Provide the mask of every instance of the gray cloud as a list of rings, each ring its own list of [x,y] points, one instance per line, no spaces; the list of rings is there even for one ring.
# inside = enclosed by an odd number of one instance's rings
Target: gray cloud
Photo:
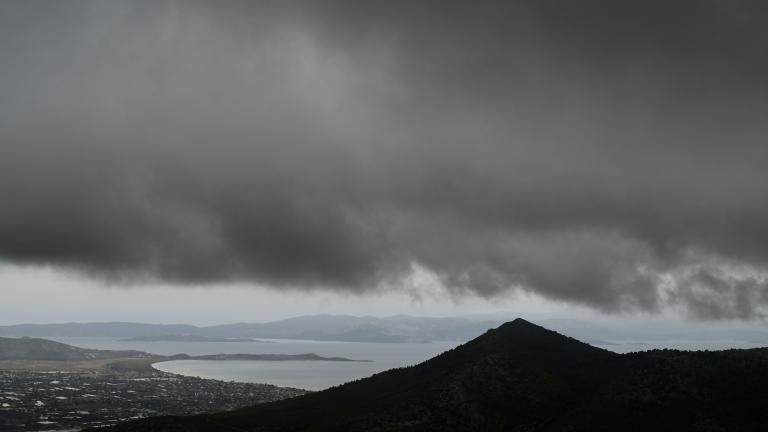
[[[757,317],[765,318],[765,305],[768,300],[768,281],[750,276],[736,276],[725,273],[721,269],[704,267],[681,279],[680,283],[672,294],[672,301],[686,305],[691,316],[697,319],[741,319]]]
[[[13,262],[61,265],[112,279],[134,281],[149,277],[183,284],[249,280],[285,287],[364,291],[406,275],[414,262],[436,273],[454,292],[491,296],[512,288],[610,311],[657,311],[666,304],[681,305],[697,317],[740,318],[760,316],[766,304],[765,276],[768,269],[768,149],[766,145],[768,9],[760,2],[480,2],[124,2],[74,2],[55,4],[20,1],[0,5],[0,257]],[[737,263],[754,275],[746,288],[743,276],[685,276],[704,264]]]

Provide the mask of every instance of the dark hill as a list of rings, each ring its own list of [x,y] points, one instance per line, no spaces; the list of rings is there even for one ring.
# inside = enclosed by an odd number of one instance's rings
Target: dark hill
[[[683,352],[669,350],[620,355],[594,347],[519,319],[492,330],[463,345],[416,366],[392,370],[321,392],[227,413],[189,417],[169,417],[141,420],[120,425],[116,431],[503,431],[646,431],[651,430],[684,431],[764,430],[768,415],[764,407],[768,400],[768,350],[734,350],[718,352]]]
[[[49,340],[25,337],[19,338],[8,338],[0,337],[0,360],[30,360],[53,361],[74,361],[100,359],[127,358],[141,358],[152,357],[152,355],[143,351],[127,350],[116,351],[110,350],[98,350],[81,348]]]

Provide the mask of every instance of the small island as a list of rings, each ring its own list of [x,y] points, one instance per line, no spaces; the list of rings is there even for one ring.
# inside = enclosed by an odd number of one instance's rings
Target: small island
[[[326,357],[320,356],[314,353],[294,354],[222,354],[204,355],[199,355],[193,356],[186,354],[179,354],[166,357],[166,360],[212,360],[216,361],[237,360],[262,361],[321,361],[344,362],[371,362],[371,360],[358,360],[341,357]]]
[[[236,338],[214,337],[195,335],[158,335],[156,336],[142,336],[120,339],[120,341],[133,342],[133,341],[146,342],[235,342],[272,343],[271,341],[267,341],[249,338]]]

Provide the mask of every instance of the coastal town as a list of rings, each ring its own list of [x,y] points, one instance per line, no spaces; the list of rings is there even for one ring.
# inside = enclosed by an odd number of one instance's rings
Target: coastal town
[[[176,375],[147,368],[139,371],[127,370],[112,370],[96,373],[67,371],[0,370],[0,431],[21,431],[74,430],[112,425],[127,420],[160,415],[185,415],[230,410],[247,406],[301,395],[307,391],[261,384],[229,382]]]

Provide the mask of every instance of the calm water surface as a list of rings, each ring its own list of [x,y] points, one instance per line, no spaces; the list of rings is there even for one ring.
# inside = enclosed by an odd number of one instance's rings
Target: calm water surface
[[[459,342],[436,342],[419,344],[337,342],[267,339],[268,343],[250,342],[165,342],[121,341],[116,338],[70,337],[51,337],[50,339],[85,348],[119,350],[134,349],[162,355],[184,353],[195,355],[226,353],[271,354],[292,354],[315,353],[321,356],[337,356],[360,360],[371,360],[371,362],[282,361],[223,361],[183,360],[158,363],[154,365],[157,369],[168,372],[214,379],[261,383],[315,390],[319,390],[371,375],[392,368],[417,364],[460,344]]]

